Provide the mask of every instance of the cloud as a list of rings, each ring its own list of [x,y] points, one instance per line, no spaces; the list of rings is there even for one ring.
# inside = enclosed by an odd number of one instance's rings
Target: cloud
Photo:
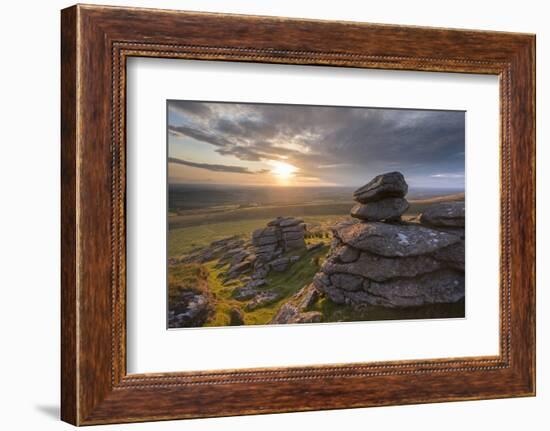
[[[258,151],[252,147],[242,146],[236,145],[234,146],[229,146],[222,148],[216,150],[219,154],[229,156],[234,156],[240,160],[249,161],[259,161],[265,158],[270,158],[269,154],[266,154]]]
[[[432,182],[444,177],[434,176],[433,172],[464,174],[465,114],[461,111],[449,111],[290,105],[170,101],[169,109],[179,114],[175,118],[170,117],[169,130],[171,136],[189,138],[212,146],[214,151],[221,155],[248,162],[267,162],[271,160],[282,160],[299,168],[305,176],[322,177],[323,181],[334,183],[358,184],[381,172],[399,170],[410,177],[423,178]],[[445,177],[457,181],[461,177]]]
[[[464,174],[456,174],[450,173],[447,173],[443,174],[434,174],[430,176],[433,178],[464,178]]]
[[[245,167],[216,164],[200,163],[193,162],[182,159],[175,158],[169,157],[167,162],[172,163],[179,164],[197,168],[204,169],[216,172],[225,172],[247,174],[262,174],[270,170],[263,169],[259,171],[252,171]]]
[[[199,141],[205,142],[215,146],[221,147],[225,147],[229,143],[222,137],[212,134],[204,131],[200,129],[182,125],[178,126],[170,125],[168,127],[169,134],[180,137],[190,137]]]
[[[349,166],[349,163],[333,163],[335,164],[319,165],[318,168],[325,169],[338,168],[346,166]]]
[[[211,114],[211,109],[207,103],[193,103],[183,102],[171,100],[168,104],[169,110],[175,112],[185,115],[202,116],[206,116]]]

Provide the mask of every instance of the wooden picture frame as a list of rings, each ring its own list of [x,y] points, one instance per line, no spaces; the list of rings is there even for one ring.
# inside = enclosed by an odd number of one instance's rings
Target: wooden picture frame
[[[526,396],[535,395],[535,35],[385,25],[79,5],[62,10],[61,46],[62,50],[62,152],[62,234],[61,419],[75,425],[83,425],[406,404]],[[469,357],[340,365],[128,375],[126,371],[125,274],[125,64],[130,56],[310,65],[327,65],[344,67],[491,74],[500,77],[501,176],[500,355],[492,357]]]

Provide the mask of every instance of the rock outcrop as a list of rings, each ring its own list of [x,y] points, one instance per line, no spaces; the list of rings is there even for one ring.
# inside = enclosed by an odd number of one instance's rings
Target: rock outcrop
[[[210,318],[214,312],[214,307],[211,298],[207,295],[189,290],[181,293],[180,301],[177,306],[170,310],[168,318],[169,326],[170,328],[193,327],[202,327]]]
[[[243,282],[243,274],[250,274],[250,279],[241,287],[236,288],[233,294],[234,298],[242,301],[249,300],[245,308],[249,311],[265,306],[279,299],[279,295],[268,289],[267,275],[272,271],[277,272],[284,272],[299,259],[298,255],[288,255],[289,250],[298,252],[306,250],[305,237],[305,225],[301,220],[291,217],[278,217],[268,223],[266,227],[255,230],[252,235],[251,242],[240,252],[229,258],[231,263],[224,275],[226,282],[239,278]],[[239,259],[235,260],[236,255]]]
[[[252,311],[258,308],[260,308],[270,304],[276,301],[280,298],[280,294],[273,291],[268,290],[266,291],[262,291],[256,294],[251,301],[248,302],[245,308],[248,311]]]
[[[255,248],[256,255],[261,259],[267,261],[287,251],[305,248],[305,242],[304,238],[305,230],[305,225],[302,220],[291,217],[278,217],[268,223],[267,227],[255,230],[252,235],[252,243]]]
[[[444,227],[465,227],[465,209],[464,202],[448,202],[446,203],[440,203],[432,206],[423,212],[421,216],[420,221],[425,224],[430,225]]]
[[[328,256],[314,279],[314,286],[334,303],[359,306],[376,305],[388,307],[404,307],[438,303],[452,303],[464,298],[464,202],[433,204],[419,218],[420,223],[402,222],[401,216],[409,206],[405,198],[408,187],[402,175],[398,171],[387,174],[380,175],[353,193],[358,204],[352,208],[351,215],[354,219],[344,221],[333,227],[333,239]]]
[[[199,327],[204,325],[213,315],[215,311],[215,300],[209,289],[207,280],[208,276],[208,271],[200,264],[178,264],[178,270],[185,273],[184,280],[179,280],[169,279],[169,285],[168,296],[169,306],[168,325],[170,328],[193,327]]]
[[[307,311],[307,309],[316,303],[319,297],[319,293],[313,283],[304,287],[290,298],[285,304],[283,304],[270,323],[275,324],[304,323],[316,323],[320,322],[322,318],[322,314],[317,311]]]
[[[232,236],[215,241],[213,241],[209,246],[197,248],[185,255],[167,260],[169,264],[187,263],[204,263],[219,257],[223,255],[226,260],[241,251],[245,241],[237,236]]]

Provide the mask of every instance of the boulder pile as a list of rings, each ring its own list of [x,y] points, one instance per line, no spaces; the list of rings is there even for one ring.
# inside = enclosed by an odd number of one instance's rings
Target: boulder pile
[[[358,306],[375,305],[390,307],[405,307],[439,303],[453,303],[463,298],[465,293],[464,276],[464,202],[454,202],[434,204],[419,217],[419,222],[403,222],[401,216],[409,206],[405,198],[408,187],[401,173],[394,172],[378,176],[354,192],[354,198],[357,202],[350,212],[353,219],[342,222],[333,227],[333,239],[329,253],[319,272],[314,277],[314,286],[334,303]]]
[[[249,291],[265,284],[265,278],[270,271],[282,272],[299,259],[299,256],[282,256],[287,252],[293,250],[298,252],[307,248],[304,239],[305,231],[305,225],[301,220],[291,217],[278,217],[268,223],[266,227],[257,229],[252,234],[251,242],[242,242],[233,248],[226,248],[219,258],[218,263],[219,268],[229,264],[223,275],[226,282],[240,278],[245,274],[249,274],[250,278],[246,285]]]
[[[265,261],[269,261],[274,257],[279,256],[288,250],[302,249],[306,247],[304,238],[305,230],[305,225],[302,220],[291,217],[278,217],[268,223],[266,228],[261,228],[254,231],[252,235],[252,243],[255,248],[255,253],[258,258]]]

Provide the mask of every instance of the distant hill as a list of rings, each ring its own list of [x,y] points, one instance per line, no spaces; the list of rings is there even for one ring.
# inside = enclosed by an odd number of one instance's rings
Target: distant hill
[[[458,193],[447,195],[441,196],[437,196],[425,199],[409,199],[409,203],[420,204],[426,204],[442,202],[459,201],[465,200],[465,192],[460,192],[462,193]]]

